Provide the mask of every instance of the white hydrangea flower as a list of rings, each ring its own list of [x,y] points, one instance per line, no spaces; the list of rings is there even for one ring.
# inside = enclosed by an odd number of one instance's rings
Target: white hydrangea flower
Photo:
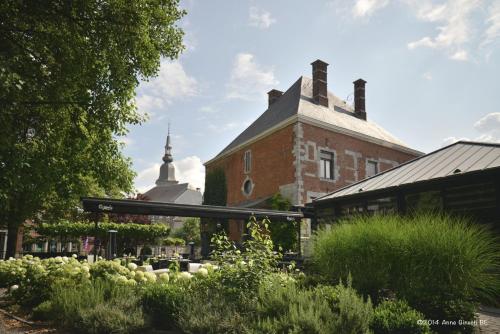
[[[205,268],[200,268],[197,273],[201,276],[207,276],[208,274],[208,270]]]
[[[179,279],[186,280],[188,280],[192,278],[192,277],[191,273],[187,272],[181,272],[179,275]]]

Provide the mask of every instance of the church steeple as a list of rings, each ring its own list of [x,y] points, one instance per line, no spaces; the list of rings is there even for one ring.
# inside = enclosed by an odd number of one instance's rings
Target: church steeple
[[[171,148],[170,141],[170,122],[168,125],[168,131],[166,143],[165,148],[165,153],[162,159],[165,163],[170,163],[174,160],[173,159],[171,152],[172,146]]]
[[[166,143],[165,148],[165,153],[162,159],[164,162],[160,168],[160,173],[159,177],[156,181],[156,186],[166,186],[176,184],[179,182],[175,178],[175,168],[173,164],[172,165],[173,159],[171,151],[172,149],[170,142],[170,122],[168,125],[168,131]]]

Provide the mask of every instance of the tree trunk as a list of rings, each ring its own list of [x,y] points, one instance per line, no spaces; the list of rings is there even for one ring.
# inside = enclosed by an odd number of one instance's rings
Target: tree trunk
[[[7,247],[6,254],[6,258],[13,257],[15,257],[16,253],[17,241],[17,237],[19,229],[20,224],[19,223],[9,222],[8,225]]]

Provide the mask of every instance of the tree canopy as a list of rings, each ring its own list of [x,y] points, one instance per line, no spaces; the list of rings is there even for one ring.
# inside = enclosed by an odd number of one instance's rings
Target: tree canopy
[[[123,156],[117,138],[126,134],[128,125],[141,123],[145,119],[136,109],[134,98],[139,81],[155,75],[158,71],[161,57],[176,58],[182,50],[182,30],[176,25],[185,12],[179,8],[178,0],[108,1],[97,0],[51,1],[21,0],[0,1],[0,126],[2,133],[0,137],[0,221],[9,227],[8,254],[13,256],[18,226],[26,219],[67,216],[74,209],[82,195],[106,195],[117,196],[132,189],[133,173],[130,168],[132,162]]]
[[[38,234],[45,237],[63,237],[78,238],[84,236],[96,236],[102,239],[105,239],[109,230],[113,230],[117,231],[117,236],[121,238],[127,238],[145,242],[153,242],[157,239],[167,237],[171,229],[167,226],[162,224],[147,225],[131,223],[125,224],[106,222],[99,222],[96,230],[95,224],[88,222],[71,222],[65,221],[54,224],[48,223],[40,223],[35,229]]]

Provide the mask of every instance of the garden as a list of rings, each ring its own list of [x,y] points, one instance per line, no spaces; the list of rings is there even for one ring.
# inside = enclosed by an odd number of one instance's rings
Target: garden
[[[485,228],[460,219],[442,215],[421,215],[409,217],[393,216],[358,217],[318,231],[314,237],[312,255],[299,270],[294,263],[284,263],[270,237],[268,220],[258,221],[252,218],[248,223],[249,236],[240,244],[235,244],[223,233],[212,236],[212,256],[194,273],[179,271],[178,266],[159,272],[151,272],[125,258],[89,262],[71,257],[40,259],[31,255],[0,261],[0,286],[6,289],[3,304],[8,306],[10,312],[27,314],[31,319],[47,322],[68,333],[141,333],[153,330],[163,330],[175,333],[460,333],[472,333],[476,327],[473,323],[478,305],[482,303],[494,305],[500,295],[500,252],[498,239]]]

